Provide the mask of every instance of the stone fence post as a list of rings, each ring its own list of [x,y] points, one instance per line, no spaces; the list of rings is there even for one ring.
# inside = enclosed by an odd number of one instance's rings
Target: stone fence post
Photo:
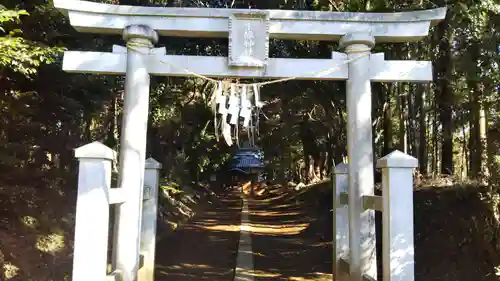
[[[111,175],[112,163],[116,157],[116,153],[108,147],[98,142],[94,142],[75,149],[75,156],[79,162],[77,203],[76,210],[72,281],[105,280],[107,271],[108,234],[109,230],[109,214]]]
[[[138,281],[154,281],[155,254],[157,219],[158,206],[159,184],[159,173],[162,165],[153,158],[148,158],[145,163],[144,182],[144,191],[142,213],[142,218],[140,242],[140,253],[143,259],[143,264],[138,273]]]
[[[377,168],[382,168],[382,234],[383,276],[383,281],[414,281],[414,230],[413,207],[413,177],[412,170],[418,166],[418,160],[402,152],[396,150],[377,161]]]
[[[347,196],[348,188],[348,164],[342,163],[336,166],[334,172],[333,213],[334,211],[333,220],[334,218],[333,227],[334,238],[333,245],[334,247],[333,252],[334,254],[333,265],[334,281],[346,280],[349,274],[349,270],[344,265],[348,262],[349,256],[349,230]]]

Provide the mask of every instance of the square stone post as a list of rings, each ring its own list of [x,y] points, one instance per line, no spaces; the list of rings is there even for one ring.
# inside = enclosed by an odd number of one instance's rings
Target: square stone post
[[[108,147],[98,142],[94,142],[75,149],[75,157],[79,160],[78,186],[75,227],[72,281],[105,280],[107,271],[107,260],[109,225],[109,195],[111,180],[111,172],[112,162],[115,158],[115,152]]]
[[[113,258],[114,266],[122,275],[122,281],[136,281],[139,264],[139,251],[141,224],[146,144],[148,114],[149,106],[150,76],[148,72],[148,57],[154,44],[158,41],[158,34],[148,26],[138,25],[133,25],[125,28],[123,35],[128,47],[127,56],[124,102],[120,148],[119,175],[119,187],[125,197],[125,201],[117,206],[116,211],[115,234]]]
[[[334,220],[333,225],[333,233],[334,237],[333,246],[333,251],[334,255],[333,260],[333,272],[334,280],[337,281],[347,280],[349,272],[346,272],[342,265],[343,263],[348,261],[349,257],[349,234],[348,211],[347,203],[348,183],[348,164],[342,163],[336,166],[334,171],[333,212],[334,212],[333,217]]]
[[[413,206],[413,169],[418,167],[418,160],[402,152],[396,150],[377,161],[377,167],[382,169],[382,231],[383,281],[414,281],[414,229]]]
[[[375,215],[373,210],[365,210],[363,203],[363,195],[374,195],[373,154],[372,139],[371,94],[370,50],[374,47],[375,38],[368,33],[350,33],[341,38],[340,47],[344,48],[350,61],[348,65],[347,96],[347,128],[348,150],[348,206],[349,228],[349,253],[350,281],[361,281],[364,274],[376,280],[377,276],[375,226]]]
[[[147,159],[145,164],[144,185],[144,193],[142,213],[141,239],[140,242],[140,252],[144,259],[143,267],[139,271],[138,281],[154,281],[155,255],[156,237],[157,221],[159,186],[159,173],[162,165],[153,158]]]

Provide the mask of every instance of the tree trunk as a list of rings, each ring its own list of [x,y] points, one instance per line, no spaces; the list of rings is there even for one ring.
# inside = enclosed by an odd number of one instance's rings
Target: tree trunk
[[[470,173],[469,177],[472,179],[478,179],[479,177],[481,166],[481,161],[480,124],[481,98],[483,89],[481,79],[479,76],[481,71],[478,66],[480,58],[480,52],[478,42],[473,42],[469,45],[468,52],[470,59],[466,73],[467,85],[469,89],[469,124],[470,128],[469,137],[469,151],[470,155],[469,160]]]
[[[345,119],[344,116],[345,111],[340,107],[337,107],[337,110],[339,118],[339,131],[336,138],[337,139],[337,143],[334,150],[334,159],[335,165],[342,163],[342,162],[344,158],[347,154],[347,138],[346,140],[347,133],[346,129],[347,124]]]
[[[91,128],[92,122],[92,117],[88,112],[84,112],[84,121],[85,119],[84,131],[83,138],[84,136],[84,141],[87,143],[91,142],[92,138],[92,132]]]
[[[418,85],[412,84],[410,85],[409,86],[409,95],[407,100],[408,104],[407,109],[408,114],[406,119],[407,121],[408,127],[407,125],[408,133],[408,140],[409,150],[411,155],[415,156],[417,155],[416,146],[417,148],[416,141],[416,127],[417,129],[416,120],[416,110],[415,103],[416,103],[414,99],[416,92],[416,86]]]
[[[453,89],[451,83],[453,79],[453,69],[452,44],[454,36],[454,32],[451,25],[451,18],[452,14],[450,11],[444,20],[438,25],[436,34],[440,40],[439,45],[439,53],[440,55],[435,67],[437,74],[437,90],[436,97],[439,110],[439,117],[442,128],[441,130],[443,139],[442,138],[441,153],[441,174],[452,175],[453,173],[453,122],[452,118],[453,102]]]
[[[419,170],[421,174],[426,175],[427,173],[428,160],[427,143],[427,131],[426,108],[425,103],[426,105],[425,86],[420,84],[416,88],[416,106],[419,112],[419,127],[418,148]]]
[[[383,156],[387,155],[391,151],[393,147],[392,138],[392,117],[391,94],[391,89],[394,88],[393,85],[385,85],[382,89],[384,100],[385,106],[383,114],[384,115],[383,120],[383,139],[384,145],[382,154]]]
[[[381,133],[380,131],[381,125],[383,118],[384,107],[383,86],[381,83],[372,83],[372,120],[374,120],[373,125],[372,131],[372,135],[373,165],[374,170],[376,166],[376,162],[378,158],[382,157],[379,143]]]
[[[488,184],[489,175],[488,162],[487,136],[487,124],[486,113],[483,105],[480,106],[479,121],[479,151],[478,151],[480,163],[479,170],[479,178],[482,184]]]
[[[433,116],[431,124],[432,128],[432,152],[433,150],[432,159],[432,168],[433,176],[436,176],[439,172],[438,173],[439,165],[439,153],[440,149],[439,142],[440,138],[439,137],[439,113],[436,100],[434,98],[433,109]]]
[[[404,90],[405,88],[403,84],[399,83],[397,86],[397,95],[396,99],[398,108],[399,126],[398,138],[399,137],[398,149],[404,152],[404,153],[408,153],[407,139],[408,137],[406,127],[406,94]]]
[[[500,153],[497,144],[500,137],[500,123],[493,124],[491,128],[488,128],[487,149],[487,154],[489,155],[488,160],[488,168],[490,173],[490,179],[491,183],[496,182],[500,182],[500,162],[494,159],[500,157]],[[485,119],[490,120],[489,111],[486,107],[485,111],[487,118]],[[498,193],[498,187],[496,187],[496,190],[490,190]],[[492,189],[496,185],[490,185]],[[497,91],[499,90],[494,90]]]
[[[117,110],[116,97],[114,96],[113,95],[110,106],[108,109],[107,115],[108,125],[106,135],[106,139],[104,143],[109,147],[116,150],[116,146],[118,142],[116,136],[117,138],[116,131],[116,126],[117,120],[116,116]]]
[[[466,133],[466,129],[465,122],[463,122],[462,127],[462,149],[460,165],[460,175],[462,179],[466,178],[468,174],[469,167],[468,165],[469,161],[468,154],[468,146]]]
[[[478,98],[479,92],[478,81],[469,80],[467,84],[470,90],[469,100],[470,100],[469,126],[470,127],[469,138],[469,157],[470,179],[477,179],[479,174],[480,164],[480,158],[478,153],[479,149],[478,147],[479,143],[479,129],[478,131],[479,124],[480,104],[479,106]]]

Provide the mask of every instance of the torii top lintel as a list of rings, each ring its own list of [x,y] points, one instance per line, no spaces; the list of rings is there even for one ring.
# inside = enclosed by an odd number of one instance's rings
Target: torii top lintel
[[[316,11],[258,10],[199,8],[176,8],[127,6],[106,4],[75,0],[54,0],[54,6],[67,15],[70,20],[71,25],[81,32],[105,34],[121,34],[126,26],[136,24],[141,24],[149,26],[163,36],[202,37],[228,37],[231,17],[237,14],[256,14],[265,15],[268,25],[269,37],[274,38],[296,40],[316,40],[335,41],[345,34],[353,32],[368,32],[376,38],[377,42],[404,42],[417,41],[428,35],[429,28],[445,18],[446,8],[407,12],[385,13],[330,12]]]

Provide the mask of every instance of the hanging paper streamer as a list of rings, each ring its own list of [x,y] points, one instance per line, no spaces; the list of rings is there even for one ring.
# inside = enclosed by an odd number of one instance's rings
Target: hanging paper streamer
[[[256,121],[255,126],[252,127],[253,133],[254,134],[253,138],[255,138],[255,132],[258,137],[259,135],[260,113],[264,104],[260,99],[260,88],[259,86],[254,84],[253,87],[254,95],[255,107],[257,108],[256,117]]]
[[[213,101],[215,105],[220,104],[223,102],[224,102],[225,98],[223,95],[223,85],[222,81],[220,81],[215,88],[212,98]]]
[[[214,127],[216,140],[219,141],[219,131],[218,133],[219,128],[217,120],[217,105],[219,105],[219,113],[223,113],[228,110],[226,110],[226,98],[223,94],[223,85],[222,81],[219,81],[215,87],[212,95],[210,101],[211,108],[214,113]]]
[[[227,103],[227,98],[223,93],[223,83],[219,81],[217,89],[215,93],[215,101],[219,106],[218,113],[221,114],[226,115],[227,113],[227,106],[226,101]]]
[[[217,98],[216,98],[218,90],[218,86],[215,87],[210,100],[210,105],[212,110],[214,114],[214,130],[215,136],[217,141],[219,141],[218,134],[217,115]]]
[[[237,125],[235,126],[234,127],[234,133],[236,144],[238,148],[240,147],[239,140],[239,126]]]
[[[215,87],[210,98],[210,99],[209,103],[210,107],[215,114],[216,112],[216,105],[217,105],[216,101],[216,97],[217,87]]]
[[[239,118],[240,104],[240,102],[236,92],[236,86],[235,84],[231,84],[229,100],[229,106],[228,113],[231,115],[230,124],[234,125],[238,125],[237,124]]]
[[[247,94],[247,87],[243,86],[241,94],[241,106],[240,117],[244,118],[243,123],[243,127],[248,129],[249,125],[252,111],[251,108],[251,103],[248,99]]]
[[[248,138],[248,142],[250,146],[255,146],[256,129],[258,132],[259,118],[259,113],[264,104],[260,99],[260,89],[258,85],[248,85],[218,81],[210,100],[210,105],[215,114],[214,121],[216,139],[219,140],[219,130],[225,142],[230,146],[234,144],[239,145],[239,140],[240,132],[245,133],[245,130]],[[243,130],[239,129],[241,125]],[[230,116],[228,123],[228,115]],[[240,116],[242,121],[240,123]]]
[[[262,108],[264,104],[260,99],[260,90],[259,86],[254,84],[253,87],[255,103],[255,106],[258,108]]]
[[[248,99],[247,98],[247,87],[242,87],[241,90],[240,101],[241,99],[241,105],[239,106],[243,107],[244,103],[244,100]]]
[[[228,146],[232,146],[233,144],[231,133],[231,126],[232,125],[228,124],[224,119],[221,124],[222,128],[222,133],[223,137],[226,142]]]
[[[230,125],[228,123],[227,125],[227,120],[228,110],[226,105],[227,99],[227,97],[222,93],[219,97],[220,101],[219,106],[219,112],[221,115],[221,132],[223,137],[228,145],[231,146],[232,144]]]

